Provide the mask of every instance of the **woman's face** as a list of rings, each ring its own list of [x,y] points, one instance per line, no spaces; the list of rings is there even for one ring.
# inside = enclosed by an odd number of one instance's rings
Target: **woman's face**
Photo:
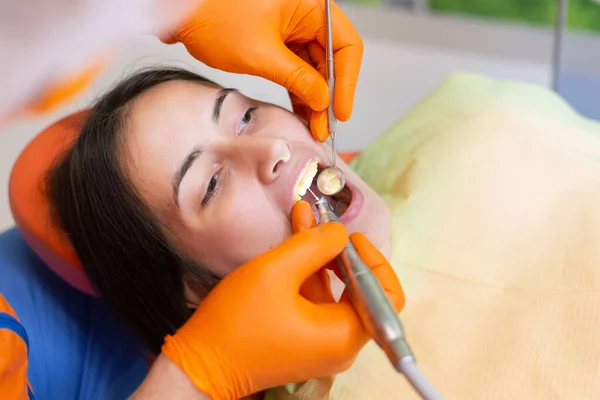
[[[320,167],[331,166],[331,151],[329,147],[313,140],[303,121],[282,108],[250,99],[234,90],[186,81],[175,81],[162,84],[146,92],[133,102],[127,122],[124,150],[131,182],[163,225],[167,236],[180,251],[222,276],[280,243],[292,234],[290,216],[298,183],[312,160],[317,160]],[[376,246],[382,248],[389,240],[389,214],[385,204],[345,163],[338,159],[338,166],[346,173],[348,190],[339,196],[338,212],[350,232],[359,231],[365,233]],[[308,193],[303,198],[312,203]]]

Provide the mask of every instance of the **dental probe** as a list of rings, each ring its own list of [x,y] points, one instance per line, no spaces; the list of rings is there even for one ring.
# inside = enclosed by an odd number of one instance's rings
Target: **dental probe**
[[[442,400],[442,398],[422,374],[417,366],[415,358],[407,341],[403,327],[395,310],[389,301],[383,289],[369,267],[361,259],[351,241],[349,240],[345,248],[336,258],[352,303],[363,324],[379,346],[383,349],[391,363],[398,372],[402,373],[423,400]],[[319,214],[319,224],[324,224],[328,222],[340,222],[331,205],[324,197],[317,197],[312,191],[308,189],[315,198]]]
[[[334,101],[335,78],[332,34],[331,0],[326,0],[326,66],[327,82],[330,95],[330,101],[328,107],[328,128],[331,139],[332,151],[332,160],[333,166],[325,169],[320,173],[317,179],[317,185],[321,193],[328,195],[334,195],[340,192],[344,188],[346,181],[345,175],[336,165],[336,146],[335,146],[337,127],[337,120],[334,113],[333,103]]]
[[[333,167],[336,167],[336,150],[335,143],[337,128],[337,120],[335,116],[333,105],[335,86],[335,78],[332,36],[333,36],[332,28],[331,5],[331,0],[326,0],[326,66],[327,82],[330,95],[330,101],[328,107],[328,127],[332,145]]]

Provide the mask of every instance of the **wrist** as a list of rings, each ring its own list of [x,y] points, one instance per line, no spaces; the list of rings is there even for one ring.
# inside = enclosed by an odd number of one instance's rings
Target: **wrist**
[[[200,17],[201,13],[199,10],[206,0],[178,0],[178,2],[184,3],[185,8],[181,6],[179,11],[174,18],[170,18],[167,22],[162,25],[160,30],[156,34],[159,40],[166,44],[172,44],[179,43],[181,40],[179,33],[182,29],[189,30],[194,27],[202,24]],[[160,0],[160,2],[164,4],[166,8],[163,12],[172,9],[172,1]]]
[[[131,398],[131,400],[156,400],[168,398],[175,398],[189,400],[211,400],[208,395],[197,390],[191,381],[184,372],[167,357],[160,354],[152,366],[147,376],[138,389]]]
[[[177,43],[176,33],[179,27],[188,19],[204,0],[178,0],[174,1],[170,0],[158,0],[154,2],[154,14],[159,22],[156,27],[157,30],[155,34],[158,38],[158,39],[167,44],[172,44]]]
[[[198,391],[206,394],[207,398],[224,399],[235,399],[239,398],[230,380],[231,364],[218,362],[222,359],[212,352],[216,349],[219,354],[218,346],[206,346],[198,337],[193,330],[189,332],[189,325],[184,325],[175,335],[167,336],[161,350],[161,355],[184,373],[187,379]],[[230,368],[222,368],[225,364]]]

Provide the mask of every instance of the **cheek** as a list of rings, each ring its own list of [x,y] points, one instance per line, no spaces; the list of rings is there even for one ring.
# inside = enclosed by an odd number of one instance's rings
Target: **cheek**
[[[347,227],[351,232],[358,231],[366,235],[373,244],[381,250],[384,245],[390,240],[391,230],[391,216],[387,205],[384,200],[365,184],[365,188],[361,188],[365,196],[365,202],[363,210],[355,221],[357,225]]]
[[[361,190],[364,196],[364,204],[361,212],[357,218],[353,221],[347,227],[350,232],[360,232],[366,235],[373,244],[381,249],[389,242],[391,233],[391,215],[388,207],[384,200],[364,181],[352,170],[348,166],[344,170],[350,180]]]
[[[198,257],[212,270],[222,277],[238,267],[278,245],[291,235],[291,225],[289,219],[282,215],[280,211],[265,201],[248,201],[248,194],[229,198],[213,210],[209,219],[202,228],[203,245],[196,247]]]

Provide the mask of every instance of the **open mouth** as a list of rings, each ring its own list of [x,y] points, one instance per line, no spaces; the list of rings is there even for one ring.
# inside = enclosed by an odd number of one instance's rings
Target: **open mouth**
[[[353,194],[351,189],[346,185],[338,194],[331,196],[323,195],[319,190],[317,186],[316,179],[321,172],[329,166],[318,163],[315,159],[309,163],[297,184],[294,193],[294,201],[304,200],[308,202],[311,206],[316,217],[319,214],[315,205],[315,199],[308,190],[309,189],[316,195],[319,197],[324,197],[331,205],[336,215],[340,218],[348,209],[352,201]]]

